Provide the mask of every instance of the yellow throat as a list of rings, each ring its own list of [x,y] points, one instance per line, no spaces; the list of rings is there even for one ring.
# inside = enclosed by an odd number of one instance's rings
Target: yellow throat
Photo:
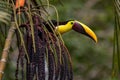
[[[71,30],[74,23],[74,21],[69,21],[68,23],[64,25],[60,25],[56,27],[56,31],[62,34],[67,32]]]

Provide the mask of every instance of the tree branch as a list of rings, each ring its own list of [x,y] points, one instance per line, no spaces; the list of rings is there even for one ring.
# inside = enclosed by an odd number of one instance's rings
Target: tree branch
[[[5,68],[8,55],[10,46],[11,45],[12,37],[15,31],[16,27],[15,28],[15,23],[13,22],[12,21],[11,26],[9,30],[8,35],[6,39],[4,47],[1,58],[0,63],[0,80],[2,80],[2,77],[4,73],[4,70]]]

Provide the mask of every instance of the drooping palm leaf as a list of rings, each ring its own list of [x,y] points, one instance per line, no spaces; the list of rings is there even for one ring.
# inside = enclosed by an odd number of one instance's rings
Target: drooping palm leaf
[[[12,10],[12,6],[8,3],[4,1],[0,1],[0,23],[2,23],[9,24],[11,19]]]
[[[114,0],[114,7],[115,11],[114,15],[115,17],[115,21],[114,34],[114,42],[113,55],[113,67],[112,70],[113,68],[112,73],[112,78],[118,79],[119,77],[120,79],[120,1],[118,0]]]
[[[9,27],[11,24],[10,23],[11,21],[12,9],[11,5],[6,1],[0,1],[0,52],[1,52],[4,46],[5,39],[7,36],[8,31]]]

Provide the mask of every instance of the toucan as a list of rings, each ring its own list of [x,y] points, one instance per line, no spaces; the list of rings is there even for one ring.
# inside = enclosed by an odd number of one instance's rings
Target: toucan
[[[51,28],[49,23],[52,22],[52,24],[56,27],[53,28],[57,34],[58,33],[63,34],[71,30],[75,30],[77,32],[85,35],[89,37],[95,41],[97,44],[98,39],[97,41],[97,37],[95,33],[86,25],[81,22],[80,22],[76,20],[71,20],[60,22],[55,21],[57,20],[50,20],[52,21],[43,22],[44,26],[48,29],[49,32],[52,32]]]

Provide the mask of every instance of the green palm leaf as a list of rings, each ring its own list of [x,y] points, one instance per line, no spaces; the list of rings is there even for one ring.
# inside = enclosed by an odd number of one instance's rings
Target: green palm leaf
[[[114,42],[113,55],[113,67],[112,70],[113,68],[112,73],[112,78],[118,79],[120,74],[120,4],[119,0],[114,0],[115,16],[115,21],[114,34]]]
[[[11,3],[9,3],[6,1],[0,1],[0,52],[1,52],[4,45],[3,42],[4,44],[5,38],[7,35],[8,30],[10,25],[12,12],[12,8],[10,4]]]
[[[12,9],[12,8],[9,3],[8,3],[4,1],[0,1],[0,23],[3,23],[9,25],[11,19]]]

